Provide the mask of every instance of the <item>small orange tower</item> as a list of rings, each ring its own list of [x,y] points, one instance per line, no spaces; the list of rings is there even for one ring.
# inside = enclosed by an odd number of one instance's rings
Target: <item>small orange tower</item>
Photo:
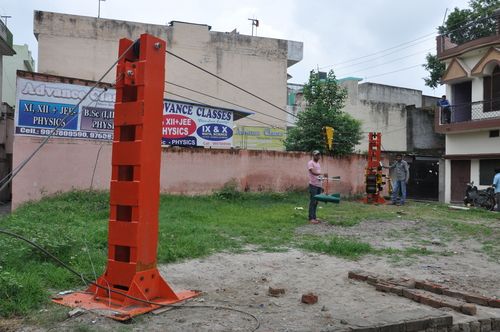
[[[193,291],[175,293],[159,273],[156,266],[158,235],[158,221],[163,103],[166,43],[159,39],[144,33],[137,42],[121,38],[119,45],[119,54],[127,53],[118,61],[112,161],[112,175],[110,187],[110,209],[107,268],[103,275],[86,292],[69,294],[53,300],[58,303],[74,307],[93,309],[110,310],[110,317],[121,321],[155,309],[159,306],[132,299],[134,298],[161,304],[171,304],[198,295]]]
[[[372,204],[383,204],[386,202],[382,195],[383,185],[386,183],[382,180],[385,176],[382,171],[381,158],[381,133],[370,132],[368,136],[369,141],[368,150],[368,162],[365,171],[366,195],[362,202]]]

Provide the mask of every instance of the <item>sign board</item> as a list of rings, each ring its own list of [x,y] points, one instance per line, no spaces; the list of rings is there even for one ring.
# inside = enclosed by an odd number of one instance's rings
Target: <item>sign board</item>
[[[279,128],[274,128],[254,126],[239,126],[235,129],[233,141],[235,147],[244,149],[259,150],[269,150],[284,151],[284,141],[286,137],[286,130]]]
[[[163,136],[162,143],[165,145],[188,146],[201,146],[211,148],[230,148],[232,145],[233,129],[233,111],[225,109],[215,108],[203,105],[169,100],[165,100],[163,120]]]
[[[72,84],[36,81],[19,77],[17,81],[16,99],[15,130],[15,135],[40,136],[48,136],[56,126],[60,126],[53,137],[107,140],[112,140],[113,136],[114,105],[116,93],[114,89],[94,89],[86,99],[76,108],[75,107],[91,88],[87,86]],[[170,100],[165,100],[164,104],[162,125],[163,129],[162,145],[193,146],[212,148],[232,148],[234,114],[232,110],[212,107],[203,105]]]
[[[55,133],[54,137],[112,140],[113,132],[115,90],[94,89],[86,99],[76,108],[78,101],[87,94],[91,87],[80,85],[35,81],[18,77],[16,95],[15,130],[16,135],[45,136],[49,135],[56,126],[60,126],[59,130]]]

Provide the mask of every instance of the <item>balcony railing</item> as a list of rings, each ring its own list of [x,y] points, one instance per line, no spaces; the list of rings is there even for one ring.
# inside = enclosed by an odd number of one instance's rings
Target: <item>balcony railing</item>
[[[470,122],[484,120],[500,119],[500,99],[494,99],[492,100],[452,105],[449,107],[441,107],[439,110],[440,120],[439,122],[441,125],[448,124]]]

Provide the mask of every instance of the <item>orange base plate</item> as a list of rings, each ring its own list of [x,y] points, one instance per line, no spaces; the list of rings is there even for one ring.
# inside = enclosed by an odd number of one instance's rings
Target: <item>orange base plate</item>
[[[96,294],[85,292],[76,292],[52,298],[53,302],[70,307],[77,308],[81,308],[93,311],[113,319],[121,321],[127,320],[135,316],[143,314],[152,311],[161,307],[162,306],[148,304],[139,302],[135,302],[124,307],[122,303],[111,298],[94,296]],[[174,304],[185,300],[191,298],[198,296],[201,292],[193,291],[183,291],[176,293],[178,299],[170,300],[160,298],[152,299],[149,301],[165,305]]]

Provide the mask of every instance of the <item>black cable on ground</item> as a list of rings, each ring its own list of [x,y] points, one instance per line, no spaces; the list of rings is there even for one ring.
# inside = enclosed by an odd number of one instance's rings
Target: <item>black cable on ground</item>
[[[20,235],[4,229],[0,229],[0,233],[23,241],[34,247],[69,271],[88,283],[102,289],[113,293],[118,294],[133,300],[139,302],[160,307],[168,307],[178,309],[188,308],[189,309],[202,308],[218,310],[224,310],[238,312],[250,317],[256,322],[256,326],[250,331],[254,332],[260,328],[260,321],[256,316],[248,312],[241,310],[223,306],[199,305],[181,305],[163,304],[138,298],[119,291],[102,286],[91,280],[86,277],[57,257],[52,254],[36,243]]]

